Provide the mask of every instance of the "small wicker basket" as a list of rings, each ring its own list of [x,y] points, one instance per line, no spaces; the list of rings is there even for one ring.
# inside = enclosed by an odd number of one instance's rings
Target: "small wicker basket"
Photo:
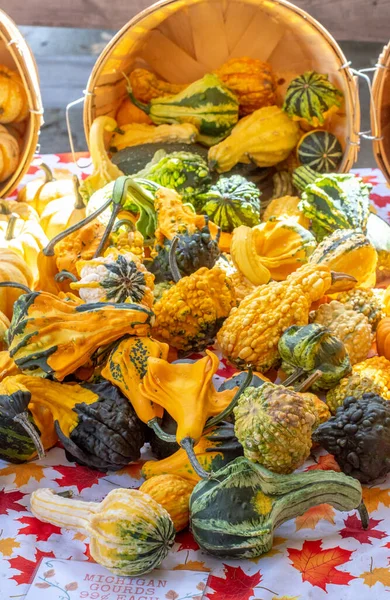
[[[378,60],[377,66],[373,82],[372,93],[374,101],[371,105],[371,126],[374,139],[373,143],[374,155],[379,168],[390,183],[390,42],[383,50]]]
[[[0,184],[0,197],[4,197],[10,194],[17,186],[29,167],[37,147],[40,128],[43,123],[43,111],[39,85],[39,77],[36,63],[29,47],[13,21],[9,18],[7,14],[0,10],[0,63],[10,68],[18,71],[24,84],[28,99],[30,112],[23,137],[23,146],[18,167],[11,177]]]
[[[126,94],[126,76],[137,66],[146,66],[168,82],[187,83],[202,77],[205,73],[217,68],[229,58],[247,56],[264,60],[270,63],[280,82],[279,91],[282,96],[290,81],[304,71],[313,70],[329,74],[330,80],[343,91],[345,99],[343,111],[332,117],[328,127],[341,141],[345,154],[339,171],[347,172],[356,161],[359,144],[360,115],[357,82],[339,46],[326,29],[304,11],[284,0],[162,0],[140,13],[126,24],[105,48],[94,66],[87,85],[84,112],[85,135],[88,141],[90,127],[95,117],[102,115],[115,116],[117,109]]]

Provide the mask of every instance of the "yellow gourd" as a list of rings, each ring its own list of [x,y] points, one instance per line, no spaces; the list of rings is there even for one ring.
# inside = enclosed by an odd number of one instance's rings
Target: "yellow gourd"
[[[18,193],[18,201],[29,204],[40,216],[48,203],[59,198],[72,194],[74,189],[74,184],[70,176],[64,177],[60,177],[60,172],[53,172],[46,164],[42,164],[40,167],[44,175],[28,182]]]
[[[0,125],[0,182],[2,182],[9,178],[15,171],[20,161],[20,152],[19,145],[15,137],[11,135],[3,125]]]
[[[263,221],[267,221],[276,218],[292,217],[302,226],[308,229],[311,221],[299,210],[298,205],[300,201],[300,197],[288,196],[284,196],[282,197],[274,198],[266,208],[263,217]]]
[[[140,491],[150,496],[164,508],[170,516],[177,532],[187,527],[189,520],[189,500],[196,482],[191,482],[177,475],[164,474],[150,478],[141,485]]]
[[[16,71],[12,70],[2,64],[0,67],[0,123],[4,123],[19,122],[25,119],[28,115],[28,101],[27,96],[21,77]]]
[[[73,176],[73,184],[74,188],[71,194],[65,196],[49,202],[44,209],[41,214],[40,222],[41,226],[48,238],[50,240],[63,231],[82,220],[86,215],[86,208],[82,198],[79,193],[79,181],[77,176]]]
[[[128,147],[151,143],[178,143],[191,144],[195,142],[197,137],[198,131],[196,127],[190,123],[176,124],[149,125],[144,123],[131,123],[121,127],[119,131],[114,132],[111,141],[110,148],[116,152]]]
[[[116,116],[116,120],[119,127],[132,123],[138,123],[151,124],[152,122],[146,113],[134,105],[134,104],[128,96],[122,102],[117,112]]]

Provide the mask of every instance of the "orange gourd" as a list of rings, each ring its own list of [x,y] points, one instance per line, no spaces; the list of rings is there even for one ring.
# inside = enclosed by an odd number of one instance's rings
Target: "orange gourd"
[[[390,361],[390,317],[385,317],[379,322],[376,333],[376,337],[377,349],[379,356],[383,356]]]

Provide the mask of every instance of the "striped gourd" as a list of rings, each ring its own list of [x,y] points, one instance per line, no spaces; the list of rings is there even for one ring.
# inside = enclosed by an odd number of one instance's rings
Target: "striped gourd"
[[[190,517],[191,527],[194,537],[202,549],[216,556],[236,559],[253,558],[269,551],[272,547],[274,529],[286,521],[302,514],[311,507],[324,503],[330,504],[339,510],[351,510],[359,507],[363,526],[368,527],[368,515],[361,501],[361,484],[353,478],[331,471],[313,471],[288,475],[278,475],[244,458],[238,458],[218,472],[217,477],[199,482],[193,491],[190,501]]]
[[[310,257],[309,262],[328,266],[333,271],[346,273],[356,278],[358,286],[371,287],[375,285],[375,279],[377,260],[377,252],[365,235],[354,230],[348,229],[340,230],[335,231],[321,242]]]
[[[233,127],[237,123],[239,106],[236,96],[213,74],[207,74],[202,79],[195,81],[178,94],[154,99],[147,105],[140,102],[135,98],[130,89],[129,92],[133,103],[147,113],[152,121],[157,125],[165,123],[190,123],[196,126],[199,131],[198,141],[205,145],[210,146],[217,143],[228,135]]]
[[[372,185],[364,183],[362,179],[352,174],[339,174],[335,173],[320,176],[306,186],[302,194],[299,208],[312,222],[312,230],[318,241],[320,241],[334,231],[338,229],[356,229],[362,232],[366,231],[369,209],[369,195]]]
[[[309,166],[305,165],[306,166],[301,166],[295,169],[292,176],[292,182],[296,189],[300,192],[304,191],[307,185],[314,182],[317,178],[321,177],[322,174],[316,171]]]
[[[90,554],[95,561],[116,574],[134,576],[146,573],[159,566],[173,545],[175,534],[173,523],[167,511],[147,494],[137,490],[119,488],[111,491],[101,503],[71,499],[58,495],[51,489],[41,488],[31,494],[31,512],[42,521],[79,531],[90,537]]]
[[[342,159],[343,155],[341,144],[335,135],[323,130],[315,130],[304,135],[299,142],[297,149],[297,156],[299,161],[302,165],[306,165],[321,173],[327,173],[337,171]]]
[[[318,127],[322,125],[327,117],[338,111],[341,105],[343,97],[342,92],[333,85],[328,79],[328,75],[318,73],[314,71],[309,71],[292,80],[288,87],[284,100],[283,109],[293,120],[300,121],[307,123],[314,127]]]

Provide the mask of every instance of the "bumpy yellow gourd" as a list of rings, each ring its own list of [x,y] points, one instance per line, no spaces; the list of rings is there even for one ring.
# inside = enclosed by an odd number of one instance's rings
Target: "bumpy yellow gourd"
[[[43,488],[31,493],[31,512],[40,520],[79,531],[90,537],[90,553],[94,560],[116,574],[134,576],[146,573],[159,566],[173,544],[175,533],[173,523],[167,511],[148,495],[138,490],[126,489],[116,489],[110,492],[101,503],[73,500],[57,495],[54,490]]]
[[[140,491],[151,496],[157,502],[167,511],[171,518],[177,532],[179,532],[187,526],[189,521],[189,500],[196,482],[191,482],[177,475],[164,474],[150,478],[141,485]]]

